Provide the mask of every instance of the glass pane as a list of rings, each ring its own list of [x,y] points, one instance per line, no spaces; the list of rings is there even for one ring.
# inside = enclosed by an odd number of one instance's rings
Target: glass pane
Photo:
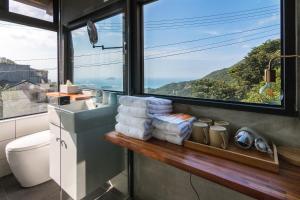
[[[281,48],[280,31],[280,0],[247,0],[243,1],[237,0],[220,1],[216,0],[207,1],[191,0],[184,1],[178,0],[161,0],[144,6],[144,51],[145,55],[144,66],[145,93],[219,100],[281,105],[281,66],[279,62],[275,65],[277,76],[276,82],[262,94],[258,92],[265,83],[263,79],[264,71],[271,57],[280,53]]]
[[[123,91],[123,70],[124,66],[123,57],[123,14],[120,14],[113,17],[97,22],[96,25],[98,32],[98,45],[104,45],[105,48],[113,48],[111,49],[93,48],[89,40],[86,26],[72,31],[71,31],[73,47],[74,80],[75,83],[83,88],[96,89],[102,89],[116,91]]]
[[[53,0],[34,1],[18,0],[9,0],[9,11],[15,13],[19,14],[24,15],[35,18],[52,22],[53,20]]]
[[[48,99],[46,95],[47,92],[56,91],[57,87],[57,39],[56,32],[49,31],[21,25],[0,21],[0,96],[0,119],[33,114],[47,111],[47,107]]]

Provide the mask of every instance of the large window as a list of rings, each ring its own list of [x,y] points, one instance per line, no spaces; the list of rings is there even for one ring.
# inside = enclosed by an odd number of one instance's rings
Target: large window
[[[275,65],[277,77],[275,82],[268,91],[259,93],[260,88],[265,84],[263,80],[264,70],[267,66],[270,59],[281,51],[281,0],[228,0],[224,1],[216,0],[205,1],[193,0],[159,0],[144,6],[144,93],[153,94],[232,102],[282,106],[283,99],[282,68],[279,60]]]
[[[73,61],[73,78],[75,83],[83,88],[112,90],[115,91],[123,91],[124,64],[123,47],[124,36],[123,29],[123,14],[119,14],[112,17],[99,21],[95,23],[98,31],[98,42],[97,46],[104,46],[104,50],[100,47],[93,48],[92,44],[90,42],[86,26],[75,30],[71,31],[72,41],[70,47],[73,54],[70,61]]]
[[[48,101],[46,93],[57,90],[57,33],[52,31],[45,30],[3,21],[0,21],[0,106],[0,119],[33,114],[47,111],[47,105]]]

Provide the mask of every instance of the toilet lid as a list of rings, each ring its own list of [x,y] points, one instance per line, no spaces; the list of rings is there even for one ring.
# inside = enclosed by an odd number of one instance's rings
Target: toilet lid
[[[42,146],[49,145],[50,141],[50,131],[48,130],[46,131],[44,131],[36,133],[19,138],[7,144],[6,149],[7,152],[16,151],[24,151],[37,148]]]

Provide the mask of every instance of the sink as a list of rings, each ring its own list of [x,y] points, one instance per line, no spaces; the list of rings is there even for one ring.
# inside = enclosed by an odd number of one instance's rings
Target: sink
[[[111,105],[95,104],[89,100],[85,100],[81,101],[72,102],[71,104],[61,106],[48,104],[48,112],[49,122],[66,130],[70,132],[79,134],[88,130],[103,126],[107,124],[111,124],[115,123],[115,116],[117,113],[117,105]]]

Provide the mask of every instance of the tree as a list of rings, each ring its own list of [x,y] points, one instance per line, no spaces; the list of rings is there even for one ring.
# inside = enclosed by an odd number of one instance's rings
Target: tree
[[[11,60],[4,57],[0,57],[0,64],[17,64],[15,62]]]
[[[192,87],[192,96],[195,97],[209,99],[229,100],[233,101],[236,100],[236,89],[224,81],[217,80],[201,79],[193,82]]]

